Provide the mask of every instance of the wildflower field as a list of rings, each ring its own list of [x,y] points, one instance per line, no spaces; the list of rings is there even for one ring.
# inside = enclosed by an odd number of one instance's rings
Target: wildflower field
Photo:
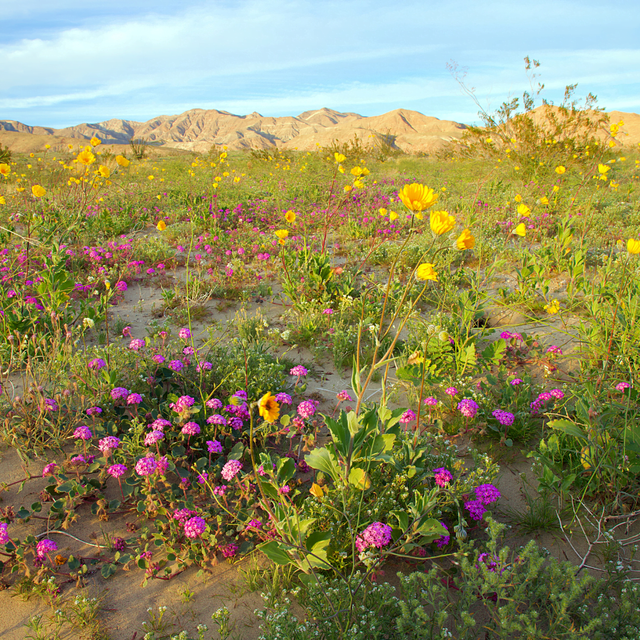
[[[153,149],[114,150],[97,140],[20,155],[0,149],[0,354],[1,368],[0,601],[7,612],[0,625],[7,638],[200,638],[639,638],[637,520],[640,511],[640,434],[638,392],[640,357],[640,153],[620,139],[621,122],[570,128],[583,113],[571,111],[552,133],[526,118],[476,131],[439,157],[416,157],[353,142],[307,153],[282,151],[153,154]],[[552,555],[536,540],[552,543]]]

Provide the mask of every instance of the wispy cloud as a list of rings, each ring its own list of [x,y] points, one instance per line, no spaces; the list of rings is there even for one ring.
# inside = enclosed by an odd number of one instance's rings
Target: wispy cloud
[[[595,0],[542,0],[534,5],[491,0],[484,3],[456,0],[436,6],[417,0],[395,3],[371,1],[251,0],[187,3],[177,0],[95,3],[78,0],[21,0],[0,0],[0,9],[11,27],[0,38],[3,96],[0,100],[0,119],[40,119],[39,124],[58,126],[113,117],[148,118],[194,107],[218,108],[242,113],[256,110],[278,116],[323,106],[344,110],[358,110],[372,116],[374,110],[403,107],[418,109],[443,118],[441,107],[457,113],[475,113],[475,108],[447,72],[444,65],[451,59],[469,67],[468,84],[476,87],[480,103],[490,108],[511,94],[519,94],[528,87],[521,60],[527,54],[542,60],[542,79],[553,99],[558,100],[566,84],[579,82],[579,91],[620,98],[632,106],[640,92],[637,77],[640,49],[621,49],[619,42],[633,42],[640,18],[632,10],[625,21],[619,18],[629,0],[620,0],[619,13],[608,12]],[[63,113],[80,120],[60,122]]]

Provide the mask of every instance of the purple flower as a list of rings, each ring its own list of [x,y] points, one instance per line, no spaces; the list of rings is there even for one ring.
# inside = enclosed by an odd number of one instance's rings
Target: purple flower
[[[113,400],[124,399],[128,397],[129,393],[129,392],[126,388],[120,387],[115,387],[111,392],[111,397]]]
[[[436,468],[433,472],[435,477],[435,481],[438,486],[442,488],[446,487],[450,482],[453,478],[452,473],[445,468]]]
[[[218,410],[222,408],[223,404],[219,399],[215,398],[209,398],[205,403],[206,407],[213,410]]]
[[[187,340],[191,337],[191,333],[189,329],[187,328],[181,328],[179,331],[179,338],[183,340]]]
[[[403,424],[407,424],[411,422],[416,419],[416,414],[411,410],[407,410],[400,416],[399,421],[399,422]]]
[[[222,497],[225,495],[227,489],[227,485],[220,485],[218,486],[217,486],[212,489],[212,493],[217,496]]]
[[[154,457],[148,456],[138,460],[135,466],[136,473],[141,476],[148,476],[153,474],[157,469],[157,463]]]
[[[92,437],[92,433],[90,429],[85,425],[78,427],[74,430],[73,438],[78,439],[85,440],[90,440]]]
[[[465,418],[470,419],[474,418],[477,413],[478,409],[478,405],[475,401],[471,399],[465,398],[458,403],[457,407],[460,412]]]
[[[105,456],[113,450],[118,448],[120,443],[120,439],[114,436],[108,436],[99,440],[98,447]]]
[[[165,362],[166,358],[160,354],[155,354],[152,358],[153,361],[157,364],[161,364]]]
[[[445,389],[445,394],[452,396],[453,396],[457,395],[458,391],[457,388],[453,387],[447,387],[449,388]]]
[[[222,555],[226,558],[234,557],[238,551],[238,545],[231,543],[227,543],[229,544],[224,545],[220,548]]]
[[[122,281],[118,281],[115,285],[115,289],[122,293],[126,292],[128,287],[127,286],[126,282]]]
[[[482,520],[484,514],[486,509],[483,503],[479,500],[475,500],[471,501],[468,501],[464,503],[465,508],[469,511],[472,519],[478,521]]]
[[[209,454],[210,453],[222,453],[223,449],[222,445],[218,440],[214,440],[212,441],[206,441],[207,446]]]
[[[523,382],[523,380],[518,378],[515,378],[509,383],[513,386],[517,386]]]
[[[58,406],[55,400],[46,398],[44,401],[46,411],[56,411],[58,410]]]
[[[228,420],[229,427],[230,425],[233,430],[238,430],[242,428],[244,423],[243,422],[241,418],[237,417],[233,417]]]
[[[500,409],[497,409],[492,412],[492,414],[501,425],[506,426],[511,426],[513,423],[515,418],[514,414]]]
[[[450,541],[450,535],[446,534],[443,534],[442,536],[435,541],[439,549],[442,549],[448,545]],[[448,528],[444,522],[439,523],[447,530],[448,533]]]
[[[45,476],[53,475],[54,469],[58,466],[56,462],[51,462],[46,465],[43,469],[42,473],[42,477],[47,477]]]
[[[221,474],[225,480],[230,481],[236,476],[243,466],[241,462],[237,460],[229,460],[223,467]]]
[[[344,390],[341,391],[337,393],[337,398],[340,402],[345,401],[353,401],[348,391]]]
[[[171,422],[163,418],[157,418],[154,422],[148,425],[151,430],[155,430],[162,431],[166,428],[171,427]]]
[[[252,519],[247,523],[246,528],[247,529],[253,528],[254,529],[259,529],[263,526],[261,521],[256,519]]]
[[[510,340],[513,336],[514,335],[510,332],[508,331],[504,331],[500,334],[500,338],[507,340]]]
[[[629,383],[625,382],[621,382],[616,385],[616,390],[622,392],[631,386]]]
[[[551,400],[553,397],[549,392],[543,392],[539,394],[538,399],[539,400],[543,402],[547,402]]]
[[[167,456],[162,456],[157,460],[156,467],[156,472],[161,475],[166,475],[169,467],[169,461]]]
[[[283,392],[279,393],[275,396],[276,403],[277,402],[280,404],[284,404],[291,405],[292,403],[292,399],[290,395],[286,393]]]
[[[206,527],[206,523],[204,519],[200,517],[196,516],[191,518],[184,523],[184,532],[186,537],[194,539],[200,536],[205,531]]]
[[[492,484],[482,484],[475,488],[475,493],[478,500],[482,502],[483,505],[488,505],[498,500],[501,495],[498,489]]]
[[[196,370],[199,374],[202,371],[208,371],[212,370],[213,366],[211,362],[206,361],[198,363]]]
[[[43,559],[45,556],[47,554],[58,550],[57,544],[52,540],[46,538],[38,542],[36,549],[37,554],[38,558]]]
[[[424,399],[424,404],[431,407],[437,406],[438,402],[438,401],[435,397],[431,396]]]
[[[102,409],[97,406],[93,406],[95,407],[91,407],[86,410],[87,415],[90,416],[98,415],[102,413]]]
[[[224,416],[217,414],[215,414],[206,419],[206,423],[211,424],[221,425],[223,426],[227,424],[227,420]]]
[[[190,510],[186,508],[181,508],[183,509],[178,509],[174,511],[172,518],[183,524],[191,517],[196,515],[196,512]]]
[[[89,369],[94,370],[99,370],[105,367],[106,366],[106,362],[101,358],[94,358],[88,362],[88,365]]]
[[[306,376],[308,373],[308,371],[304,366],[300,365],[295,365],[290,371],[290,375],[301,377],[302,376]]]
[[[146,346],[146,342],[145,339],[140,339],[136,338],[136,339],[131,340],[129,347],[129,349],[130,349],[137,352],[138,351]]]
[[[8,533],[7,529],[8,527],[7,523],[0,523],[0,545],[4,545],[8,543],[10,539]]]
[[[146,435],[144,441],[144,446],[151,446],[155,444],[164,438],[164,433],[160,430],[153,430]]]
[[[178,413],[182,413],[194,405],[195,401],[193,397],[185,395],[180,397],[176,402],[171,404],[169,407]]]
[[[532,415],[539,413],[541,408],[542,408],[542,403],[540,399],[536,399],[536,400],[530,403],[530,411]]]
[[[180,371],[184,368],[184,363],[180,360],[171,360],[169,363],[169,368],[175,372],[179,372]]]
[[[381,548],[389,544],[391,541],[392,528],[388,525],[380,522],[374,522],[365,529],[361,534],[357,536],[355,544],[358,551],[362,552],[369,547],[373,546],[377,548]]]
[[[312,401],[309,400],[301,402],[298,406],[297,409],[298,414],[304,419],[306,419],[314,415],[316,410],[315,405]]]
[[[558,355],[563,355],[562,349],[556,345],[552,345],[546,350],[546,354],[547,353]]]
[[[133,405],[131,404],[137,405],[141,403],[142,401],[142,397],[140,394],[136,393],[133,393],[129,394],[126,401],[127,405]]]
[[[184,424],[181,430],[182,435],[194,436],[199,434],[201,430],[199,425],[194,422],[188,422]]]
[[[122,464],[115,464],[110,466],[107,470],[108,474],[115,478],[118,478],[125,474],[127,470],[126,466]]]

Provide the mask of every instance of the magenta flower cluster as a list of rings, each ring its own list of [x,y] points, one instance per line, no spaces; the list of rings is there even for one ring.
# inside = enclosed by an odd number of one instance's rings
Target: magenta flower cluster
[[[478,405],[475,401],[471,399],[465,398],[458,403],[457,407],[460,412],[465,418],[470,419],[474,418],[478,411]]]
[[[238,474],[242,467],[242,463],[237,460],[229,460],[223,467],[221,474],[225,480],[230,481]]]
[[[374,522],[365,529],[361,534],[356,537],[355,545],[358,551],[361,552],[370,547],[381,548],[388,545],[391,541],[392,528],[388,525],[380,522]]]

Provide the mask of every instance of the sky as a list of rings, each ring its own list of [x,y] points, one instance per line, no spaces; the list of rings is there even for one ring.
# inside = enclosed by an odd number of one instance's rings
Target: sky
[[[636,0],[618,0],[614,5],[600,0],[538,0],[529,3],[512,0],[366,0],[0,0],[0,120],[16,120],[26,124],[60,128],[85,122],[96,123],[113,118],[142,121],[195,108],[216,109],[242,115],[257,112],[265,116],[291,116],[323,107],[372,117],[400,108],[469,124],[477,123],[480,108],[490,113],[503,103],[544,82],[543,98],[561,104],[566,84],[579,84],[574,95],[581,101],[591,92],[605,109],[640,113],[640,16]],[[541,63],[532,82],[525,70],[525,55]]]

